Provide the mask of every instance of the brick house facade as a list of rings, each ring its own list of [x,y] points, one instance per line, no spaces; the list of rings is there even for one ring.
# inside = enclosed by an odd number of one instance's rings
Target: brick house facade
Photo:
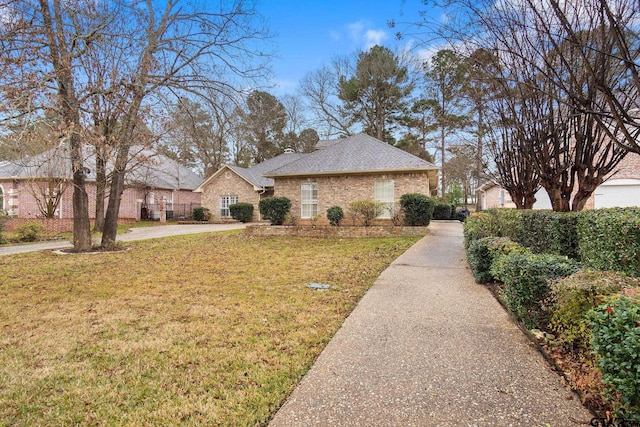
[[[60,202],[55,212],[54,219],[73,219],[73,185],[69,174],[70,166],[64,166],[66,151],[64,147],[59,147],[32,158],[24,159],[18,163],[0,162],[0,208],[11,217],[21,219],[33,219],[43,216],[38,205],[38,200],[44,201],[43,191],[39,187],[46,186],[48,181],[53,179],[62,193]],[[166,202],[168,211],[174,206],[180,205],[199,206],[201,202],[201,195],[192,191],[203,181],[199,176],[168,158],[148,150],[137,150],[138,155],[146,159],[146,163],[138,163],[127,176],[125,189],[122,195],[119,215],[120,219],[136,220],[141,218],[142,207],[148,206],[150,210],[161,201]],[[85,164],[87,171],[86,189],[89,201],[89,211],[91,219],[95,218],[96,195],[95,164],[91,162],[92,157],[87,154]],[[41,167],[51,161],[52,167]],[[42,170],[46,170],[46,176],[43,176]]]
[[[317,213],[320,217],[319,223],[327,223],[326,210],[333,206],[340,206],[346,214],[347,208],[351,202],[367,199],[376,200],[376,183],[387,182],[391,183],[393,196],[392,212],[396,212],[399,208],[399,199],[403,194],[412,193],[419,193],[430,195],[429,177],[426,172],[413,172],[409,173],[373,173],[361,175],[310,176],[275,178],[275,196],[286,197],[291,200],[291,214],[305,222],[311,219],[302,212],[302,184],[314,183],[317,189]]]
[[[429,196],[437,184],[438,168],[431,163],[364,134],[359,134],[342,140],[319,141],[316,152],[303,154],[288,152],[249,168],[243,168],[228,165],[221,168],[204,182],[196,191],[201,192],[203,206],[209,208],[215,219],[223,219],[229,215],[226,205],[230,201],[251,203],[254,207],[254,221],[259,220],[258,204],[261,199],[272,195],[289,198],[292,204],[291,216],[304,222],[310,221],[319,214],[326,223],[326,210],[333,206],[341,206],[345,212],[350,203],[357,200],[378,199],[388,204],[391,210],[398,208],[400,196],[407,193],[421,193]],[[387,213],[380,218],[388,221],[392,215]]]

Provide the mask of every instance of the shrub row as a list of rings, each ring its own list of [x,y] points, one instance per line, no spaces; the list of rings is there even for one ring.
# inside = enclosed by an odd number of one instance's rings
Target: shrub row
[[[511,313],[527,327],[545,329],[555,333],[554,343],[584,360],[594,359],[601,373],[604,386],[603,397],[610,402],[618,418],[640,423],[640,278],[628,277],[624,272],[637,275],[637,269],[640,221],[638,209],[610,209],[572,214],[557,214],[546,212],[491,211],[471,218],[465,225],[465,240],[469,264],[477,281],[481,283],[496,280],[503,282],[501,298]],[[573,254],[589,266],[611,266],[619,271],[600,271],[588,268],[579,269],[578,261],[558,253]],[[550,251],[556,254],[532,253]],[[510,238],[519,239],[519,243],[513,242]]]
[[[579,260],[586,266],[602,270],[621,271],[632,276],[640,276],[640,208],[614,208],[613,209],[591,210],[578,213],[562,213],[547,211],[525,211],[510,209],[496,209],[472,215],[465,223],[465,246],[467,250],[473,241],[486,237],[506,237],[528,248],[535,253],[549,253],[566,256]]]
[[[453,205],[437,202],[431,198],[419,193],[403,194],[400,199],[400,212],[391,212],[394,223],[402,223],[409,226],[428,226],[432,219],[465,219],[468,213],[458,213]],[[371,225],[373,220],[385,212],[386,205],[372,200],[359,200],[349,204],[347,211],[354,225],[359,224],[365,226]],[[270,221],[272,225],[283,225],[291,207],[291,201],[284,197],[270,197],[260,200],[259,205],[259,210],[262,217]],[[230,206],[230,211],[233,218],[245,222],[252,218],[253,212],[246,203],[238,203]],[[327,211],[327,219],[332,226],[339,226],[344,216],[344,210],[339,206],[332,206]]]

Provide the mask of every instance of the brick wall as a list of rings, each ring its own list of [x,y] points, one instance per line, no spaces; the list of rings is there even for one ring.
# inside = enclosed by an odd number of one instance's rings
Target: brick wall
[[[254,205],[253,221],[257,221],[259,217],[258,204],[261,196],[259,192],[255,191],[253,186],[234,172],[229,169],[225,169],[211,180],[203,189],[201,200],[202,206],[207,208],[211,211],[213,221],[220,221],[220,196],[238,196],[238,202],[247,203]]]
[[[333,206],[341,206],[346,213],[348,205],[357,200],[374,199],[374,185],[377,180],[394,180],[394,191],[395,207],[399,208],[399,199],[403,194],[412,193],[420,193],[430,196],[428,177],[426,173],[379,173],[381,174],[332,176],[322,177],[309,177],[275,178],[275,196],[290,198],[292,204],[291,211],[293,215],[299,218],[301,214],[301,183],[307,183],[316,182],[318,186],[318,213],[323,215],[326,220],[326,210]]]
[[[612,179],[640,179],[640,154],[630,153],[619,163],[617,168],[617,172]]]
[[[54,218],[8,218],[4,224],[3,231],[9,232],[13,232],[20,226],[24,224],[34,222],[42,225],[46,234],[55,234],[73,231],[73,218],[64,218],[60,219]],[[119,219],[118,223],[124,223],[135,222],[134,217],[129,219]],[[91,223],[93,227],[93,219]]]
[[[12,210],[18,218],[34,219],[41,216],[33,190],[33,184],[27,180],[0,180],[0,185],[3,195],[3,209],[8,212]],[[139,201],[144,200],[145,192],[143,188],[127,187],[122,195],[119,216],[122,219],[126,218],[133,219],[139,218]],[[152,190],[155,194],[156,201],[160,201],[162,196],[175,203],[200,203],[201,194],[186,190]],[[56,219],[73,219],[73,186],[69,184],[64,192],[56,215]],[[89,199],[89,213],[91,218],[95,217],[96,194],[96,187],[95,182],[87,182],[86,187]],[[108,203],[108,199],[105,203],[105,210]]]
[[[359,227],[342,227],[320,226],[316,227],[304,226],[281,226],[259,225],[250,225],[245,228],[244,233],[250,236],[295,236],[306,237],[329,238],[346,238],[369,237],[411,236],[413,235],[422,236],[427,234],[427,227],[381,226]]]

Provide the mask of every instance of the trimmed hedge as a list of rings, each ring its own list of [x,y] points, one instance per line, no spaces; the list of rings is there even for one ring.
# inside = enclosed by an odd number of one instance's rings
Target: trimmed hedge
[[[451,205],[447,203],[440,202],[436,202],[433,210],[432,219],[437,220],[449,220],[451,217]]]
[[[282,225],[290,210],[291,206],[291,200],[285,197],[267,197],[259,201],[259,211],[262,217],[263,218],[270,221],[271,225]]]
[[[240,202],[241,203],[236,203],[229,206],[230,213],[232,218],[241,222],[244,223],[252,221],[253,217],[253,212],[254,208],[252,204]]]
[[[640,208],[613,208],[581,212],[577,224],[577,237],[579,245],[579,257],[585,265],[595,269],[621,271],[631,276],[640,277]]]
[[[578,214],[573,212],[557,212],[541,210],[529,210],[527,211],[522,211],[520,221],[517,227],[517,237],[514,239],[524,246],[529,248],[535,253],[549,253],[566,256],[576,259],[578,258],[578,245],[577,228]]]
[[[472,270],[472,272],[477,283],[483,284],[496,280],[491,273],[491,267],[494,259],[499,256],[505,255],[515,251],[524,252],[527,250],[522,246],[505,237],[486,237],[472,242],[469,247],[467,253],[467,260]]]
[[[579,264],[575,261],[563,256],[548,254],[523,253],[518,251],[514,251],[503,256],[497,257],[492,264],[491,273],[494,277],[505,284],[502,294],[505,304],[517,319],[521,321],[529,328],[535,327],[544,324],[545,307],[548,303],[549,289],[549,282],[553,280],[571,275],[579,270]]]
[[[400,201],[400,205],[404,213],[404,224],[408,226],[427,226],[429,225],[433,215],[435,205],[435,201],[423,194],[417,193],[409,193],[401,196]]]

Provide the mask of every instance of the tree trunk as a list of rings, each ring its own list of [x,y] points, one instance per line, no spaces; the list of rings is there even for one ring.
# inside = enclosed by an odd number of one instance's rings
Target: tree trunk
[[[446,184],[445,181],[445,129],[443,125],[441,128],[441,143],[440,147],[441,155],[441,197],[444,201],[445,195]]]
[[[121,199],[124,189],[125,173],[128,161],[129,151],[129,144],[124,144],[119,146],[113,171],[111,181],[111,185],[109,195],[109,199],[106,212],[101,243],[101,247],[108,247],[113,245],[116,241],[118,217]]]
[[[96,197],[95,216],[94,231],[100,232],[104,231],[105,213],[106,176],[106,160],[104,151],[102,147],[96,147]]]
[[[479,190],[482,177],[483,167],[483,119],[484,121],[483,112],[483,108],[479,106],[478,111],[478,132],[476,152],[476,169],[475,174],[476,186],[476,211],[482,211],[481,207],[479,195]]]
[[[89,251],[92,245],[90,225],[88,195],[86,191],[83,155],[83,145],[78,132],[81,128],[80,121],[78,100],[74,91],[74,80],[71,71],[71,54],[67,45],[62,21],[60,0],[55,0],[52,5],[54,13],[53,18],[48,0],[39,0],[40,10],[42,12],[45,34],[49,51],[49,56],[55,73],[62,120],[66,127],[65,131],[68,137],[74,189],[72,198],[73,206],[73,243],[75,251]]]
[[[91,237],[88,196],[86,191],[84,166],[82,152],[82,142],[77,134],[74,132],[70,138],[71,156],[73,175],[73,185],[74,189],[72,198],[73,204],[73,245],[75,251],[89,251],[92,246],[92,241]]]

